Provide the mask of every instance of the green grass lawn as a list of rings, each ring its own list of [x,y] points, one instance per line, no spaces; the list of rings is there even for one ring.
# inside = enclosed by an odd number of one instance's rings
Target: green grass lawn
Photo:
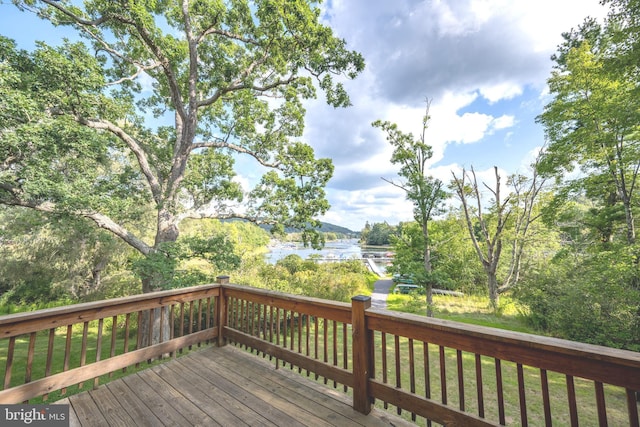
[[[460,297],[443,295],[433,295],[434,308],[434,317],[453,321],[526,333],[539,333],[527,325],[521,313],[523,309],[508,297],[501,297],[499,308],[497,313],[491,308],[487,297],[473,296]],[[426,311],[426,303],[425,296],[416,293],[407,295],[391,293],[387,299],[387,309],[401,312],[425,315]]]

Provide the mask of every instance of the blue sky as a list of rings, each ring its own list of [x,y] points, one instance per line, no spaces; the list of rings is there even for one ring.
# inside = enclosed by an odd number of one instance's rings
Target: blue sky
[[[411,204],[405,200],[404,193],[380,178],[395,179],[397,170],[390,164],[391,150],[382,132],[370,126],[377,119],[394,121],[406,132],[420,133],[425,98],[431,98],[431,121],[427,139],[434,149],[431,173],[448,184],[452,172],[473,166],[481,179],[492,185],[492,168],[497,165],[504,177],[512,173],[525,173],[536,151],[544,142],[543,130],[534,120],[548,101],[546,83],[552,64],[550,58],[561,41],[561,33],[579,25],[588,16],[603,17],[607,10],[596,0],[393,0],[332,0],[323,4],[325,22],[352,48],[364,54],[367,68],[359,78],[346,84],[354,106],[337,110],[324,104],[322,98],[307,104],[306,130],[303,139],[314,148],[318,156],[332,158],[336,173],[326,188],[331,208],[323,220],[359,231],[366,222],[386,222],[393,224],[412,219]],[[56,45],[62,37],[75,34],[69,29],[55,28],[27,13],[20,12],[9,0],[0,0],[0,34],[15,39],[23,49],[32,49],[36,39]],[[244,184],[256,181],[255,168],[240,162],[240,179]]]

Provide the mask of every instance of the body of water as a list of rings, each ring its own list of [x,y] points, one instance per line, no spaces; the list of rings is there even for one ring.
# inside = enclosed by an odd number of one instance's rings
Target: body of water
[[[341,240],[327,242],[323,249],[317,250],[307,247],[305,248],[302,244],[290,243],[281,243],[273,245],[267,255],[267,261],[274,264],[279,260],[289,255],[294,254],[299,255],[302,259],[306,259],[311,255],[316,255],[322,258],[339,259],[362,258],[363,253],[368,254],[386,254],[390,249],[382,248],[361,248],[358,239],[345,239]]]

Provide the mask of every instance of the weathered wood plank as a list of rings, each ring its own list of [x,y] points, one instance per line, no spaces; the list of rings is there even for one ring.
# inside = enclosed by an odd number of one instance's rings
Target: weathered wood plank
[[[274,383],[267,383],[257,378],[248,378],[242,375],[242,371],[231,371],[227,369],[221,369],[211,362],[206,364],[212,372],[215,371],[220,376],[214,379],[217,383],[222,378],[226,378],[233,388],[231,392],[244,399],[249,399],[252,403],[247,406],[260,405],[260,412],[267,411],[269,419],[275,419],[278,425],[297,426],[331,426],[331,424],[315,414],[300,407],[300,400],[308,398],[305,396],[298,396],[298,400],[292,399],[295,402],[288,400],[283,396],[288,396],[287,391],[280,386]]]
[[[151,412],[166,425],[170,426],[187,425],[193,424],[171,405],[171,401],[175,396],[164,397],[159,393],[163,390],[156,390],[143,380],[139,374],[124,377],[122,381],[136,397],[143,397],[143,403],[147,409]],[[165,382],[165,388],[170,388]]]
[[[139,397],[134,391],[130,389],[124,381],[115,381],[106,384],[106,388],[110,391],[118,401],[120,405],[129,416],[135,420],[137,427],[147,426],[152,427],[152,426],[165,425],[169,426],[174,424],[165,422],[165,420],[159,417],[146,405],[146,397]]]
[[[233,413],[242,413],[243,422],[252,425],[265,425],[274,426],[287,424],[295,421],[285,413],[280,413],[265,405],[264,402],[247,392],[232,381],[228,380],[209,367],[201,365],[197,359],[190,358],[186,360],[179,359],[173,368],[185,379],[187,383],[205,393],[223,407]],[[273,420],[274,418],[282,420],[282,423],[270,422],[265,416]]]
[[[207,393],[201,390],[193,384],[185,380],[181,373],[176,371],[173,365],[175,361],[160,365],[153,368],[155,372],[162,377],[173,386],[180,390],[184,397],[216,421],[213,425],[229,426],[234,425],[247,425],[226,407],[215,400]]]
[[[280,408],[281,411],[285,406],[293,405],[293,409],[287,409],[288,417],[292,421],[283,421],[282,425],[333,425],[325,421],[330,419],[341,424],[349,421],[345,418],[324,406],[319,405],[308,397],[306,393],[301,392],[288,384],[284,385],[266,378],[262,373],[245,369],[241,372],[234,372],[229,369],[231,365],[219,360],[220,358],[213,360],[209,358],[199,358],[199,362],[203,366],[219,372],[221,376],[243,388],[256,397],[263,396],[265,391],[271,395],[269,398],[272,408]]]
[[[56,403],[70,403],[71,426],[138,425],[170,425],[235,426],[250,425],[365,426],[377,427],[408,426],[413,424],[374,409],[369,416],[354,411],[348,396],[310,380],[290,370],[277,370],[268,361],[229,346],[204,349],[104,385],[95,390],[78,394]]]
[[[178,412],[188,421],[188,425],[200,425],[204,426],[216,424],[212,418],[189,400],[173,385],[167,382],[155,372],[151,369],[137,373],[138,378],[142,379],[150,388],[149,394],[144,394],[149,397],[151,393],[157,394],[159,400],[163,401]]]
[[[72,406],[68,398],[64,399],[56,402],[56,404],[65,405],[69,405],[69,427],[81,427],[80,416],[86,419],[86,413],[83,412],[83,408],[80,408],[80,412],[77,412],[73,405]],[[102,425],[106,425],[106,421],[101,415],[95,406],[93,405],[96,413],[96,417],[100,416]],[[93,401],[89,398],[90,402],[93,403]]]
[[[106,425],[114,427],[129,427],[133,425],[137,425],[137,420],[133,419],[122,407],[120,403],[109,389],[104,386],[88,392],[91,396],[98,410],[103,416],[106,421]],[[88,425],[99,425],[92,420]]]
[[[241,350],[235,349],[224,349],[228,351],[214,353],[215,357],[212,361],[228,370],[235,370],[239,361],[243,361],[243,367],[241,374],[246,377],[258,378],[267,383],[275,383],[286,387],[292,392],[299,396],[303,396],[306,401],[305,405],[316,408],[322,406],[329,408],[350,421],[345,425],[359,425],[375,427],[390,426],[413,426],[413,424],[395,417],[392,422],[387,419],[388,415],[373,408],[372,415],[368,416],[356,411],[352,407],[352,399],[347,395],[317,382],[311,381],[307,377],[285,369],[275,369],[268,361],[252,357]],[[211,358],[210,352],[202,352],[195,356],[206,358]],[[245,363],[244,358],[249,358]]]

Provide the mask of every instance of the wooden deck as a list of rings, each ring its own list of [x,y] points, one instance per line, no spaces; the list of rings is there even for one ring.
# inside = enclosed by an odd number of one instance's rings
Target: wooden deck
[[[276,369],[273,363],[229,345],[221,348],[210,347],[100,386],[96,389],[72,396],[57,403],[70,403],[70,426],[239,426],[243,425],[280,426],[409,426],[415,425],[394,416],[375,409],[367,416],[352,409],[352,399],[342,393],[312,381],[287,368]]]

